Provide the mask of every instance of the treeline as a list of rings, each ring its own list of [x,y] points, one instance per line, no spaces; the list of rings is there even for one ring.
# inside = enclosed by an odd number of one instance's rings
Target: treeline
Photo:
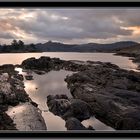
[[[3,44],[5,45],[0,45],[0,52],[4,53],[5,51],[5,53],[8,52],[6,53],[13,52],[38,52],[38,50],[35,46],[35,44],[33,44],[25,45],[23,41],[20,40],[16,41],[18,40],[13,40],[10,45]]]

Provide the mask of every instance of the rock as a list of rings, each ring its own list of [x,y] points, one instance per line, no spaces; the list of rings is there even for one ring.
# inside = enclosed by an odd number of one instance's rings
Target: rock
[[[34,70],[34,71],[36,74],[41,75],[46,74],[46,72],[44,71]]]
[[[86,120],[84,119],[89,119],[91,115],[91,113],[90,106],[85,102],[79,99],[71,99],[70,101],[66,95],[58,95],[54,96],[50,95],[47,98],[47,104],[49,108],[50,111],[56,115],[60,116],[64,119],[66,120],[71,117],[74,117],[80,120],[81,121]]]
[[[31,75],[25,75],[26,80],[33,80],[33,76]]]
[[[58,96],[49,95],[47,98],[47,104],[49,108],[50,111],[54,114],[59,116],[63,116],[67,111],[68,109],[69,111],[70,106],[70,102],[67,98],[66,100],[65,98],[65,95],[57,95]],[[62,98],[63,96],[64,96],[64,98]]]
[[[13,120],[4,112],[1,112],[0,110],[0,130],[17,130],[14,123],[13,124]]]
[[[85,102],[79,99],[74,99],[70,100],[71,105],[70,103],[70,109],[68,110],[67,111],[64,115],[63,118],[68,119],[66,118],[74,117],[81,121],[88,119],[89,119],[92,114],[91,113],[90,106]]]
[[[134,60],[133,61],[133,62],[140,63],[140,55],[139,55],[137,56],[136,56]]]
[[[16,74],[14,75],[13,76],[13,77],[22,81],[24,80],[24,78],[22,74]]]
[[[70,118],[66,120],[66,124],[65,125],[68,130],[90,130],[88,129],[84,126],[83,126],[79,120],[75,118],[71,117],[73,118]]]
[[[81,71],[70,76],[67,76],[65,80],[67,82],[68,86],[73,97],[77,99],[77,98],[82,100],[88,103],[88,104],[91,108],[92,113],[96,116],[96,118],[100,120],[106,124],[116,129],[122,129],[131,130],[140,129],[140,120],[137,118],[135,118],[135,115],[127,116],[132,111],[130,110],[134,110],[138,113],[135,114],[140,114],[140,95],[138,86],[140,83],[140,73],[139,73],[132,71],[123,70],[114,66],[110,68],[110,67],[101,64],[90,68],[90,69],[83,71]],[[125,124],[126,120],[130,120],[129,125]]]
[[[46,71],[44,72],[48,71],[47,72],[51,70],[58,70],[63,69],[73,71],[77,71],[82,70],[80,71],[87,69],[87,67],[86,66],[81,64],[77,64],[73,62],[69,61],[61,60],[58,58],[52,58],[43,56],[38,59],[32,58],[27,59],[22,62],[22,64],[21,64],[24,69],[31,69],[37,72],[37,73],[41,73],[38,71]]]
[[[0,130],[24,130],[46,130],[46,126],[44,121],[37,107],[37,104],[32,101],[27,94],[24,89],[25,88],[24,85],[23,80],[24,80],[22,75],[15,72],[15,67],[12,65],[2,65],[4,66],[0,66]],[[6,110],[7,112],[9,106],[12,106],[12,109],[13,115],[9,117],[6,113]],[[16,125],[15,123],[16,121]]]
[[[23,61],[21,65],[25,68],[28,69],[39,69],[40,70],[44,68],[50,68],[51,67],[51,63],[50,59],[51,61],[50,57],[40,57],[39,59],[35,59],[34,57],[27,59]]]
[[[16,125],[16,128],[20,131],[25,131],[42,130],[47,130],[47,128],[44,120],[38,108],[37,108],[28,102],[21,104],[16,106],[16,107],[9,108],[9,111],[8,109],[7,113],[13,120]],[[14,112],[16,113],[13,113]]]

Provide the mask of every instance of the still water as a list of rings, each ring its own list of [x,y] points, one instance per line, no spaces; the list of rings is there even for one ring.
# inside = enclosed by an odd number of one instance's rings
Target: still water
[[[61,70],[59,71],[51,71],[47,73],[42,75],[37,75],[39,74],[32,73],[34,80],[29,81],[29,80],[24,79],[25,89],[28,94],[29,94],[30,98],[38,104],[41,111],[42,111],[42,115],[46,123],[48,132],[49,131],[64,131],[66,130],[65,125],[65,121],[58,116],[53,115],[48,109],[46,102],[46,99],[47,95],[52,94],[56,95],[57,94],[65,94],[70,98],[72,97],[70,93],[69,89],[67,89],[67,85],[64,79],[67,75],[71,75],[73,73],[70,71]],[[19,53],[7,54],[0,54],[0,65],[3,64],[21,64],[22,61],[28,58],[33,57],[39,58],[40,56],[44,56],[57,57],[64,60],[81,60],[86,61],[88,60],[95,61],[110,62],[115,64],[121,67],[122,68],[130,70],[130,69],[135,70],[137,66],[136,64],[135,64],[127,57],[116,56],[111,53],[56,53],[50,52],[48,53],[23,53],[17,54]],[[95,130],[105,130],[105,131],[109,130],[113,131],[114,129],[106,125],[95,118],[91,117],[90,119],[86,120],[83,121],[82,124],[87,127],[90,125],[94,127]],[[26,72],[22,72],[22,69],[18,68],[15,70],[18,70],[21,74],[26,75]]]
[[[110,62],[119,66],[122,68],[127,69],[131,69],[135,70],[137,66],[137,65],[132,62],[128,57],[116,56],[112,54],[114,53],[77,53],[71,52],[73,53],[61,52],[46,52],[42,53],[10,53],[0,54],[0,64],[21,64],[22,61],[28,58],[32,57],[39,58],[41,56],[45,56],[56,57],[65,60],[80,60],[85,61],[89,60],[93,61]]]

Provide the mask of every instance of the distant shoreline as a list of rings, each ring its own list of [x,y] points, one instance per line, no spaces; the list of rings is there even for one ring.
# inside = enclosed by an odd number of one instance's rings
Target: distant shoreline
[[[46,52],[48,51],[44,52],[45,51],[41,52],[0,52],[0,54],[4,54],[17,53],[51,53],[49,52],[54,53],[117,53],[115,52],[77,52],[75,51],[76,52],[71,51],[73,52],[68,52],[60,51],[62,52],[58,51],[50,51]]]

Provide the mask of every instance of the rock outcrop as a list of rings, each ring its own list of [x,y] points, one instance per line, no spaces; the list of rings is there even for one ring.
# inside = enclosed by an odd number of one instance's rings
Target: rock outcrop
[[[7,115],[6,111],[7,111],[10,106],[11,106],[14,108],[20,104],[22,103],[24,104],[28,104],[27,106],[27,110],[24,110],[24,114],[26,114],[26,117],[23,118],[23,117],[20,118],[25,124],[21,124],[26,128],[21,130],[26,130],[27,127],[30,127],[25,123],[26,121],[28,122],[30,121],[31,130],[39,130],[39,127],[41,131],[42,130],[46,129],[45,126],[45,121],[44,123],[42,117],[38,111],[37,104],[32,101],[24,89],[25,88],[24,85],[23,80],[24,80],[23,76],[16,71],[14,65],[2,65],[4,66],[0,66],[0,130],[18,130],[17,125],[13,120],[16,118],[11,118],[11,116]],[[17,111],[21,111],[20,109]],[[19,125],[21,122],[20,120]],[[35,127],[36,122],[37,124]],[[31,112],[31,114],[28,113]],[[37,121],[38,119],[39,123]],[[32,120],[34,121],[31,121]],[[38,128],[37,126],[38,125]]]
[[[79,72],[67,77],[65,80],[68,84],[68,88],[69,88],[74,98],[83,100],[89,104],[93,113],[96,117],[98,119],[111,126],[116,129],[133,130],[139,130],[140,128],[140,85],[139,87],[140,81],[140,73],[137,73],[133,71],[129,71],[117,68],[118,67],[114,68],[105,67],[102,65],[98,65],[96,66],[91,68],[91,69]]]
[[[52,113],[61,117],[66,121],[66,126],[68,130],[87,130],[89,129],[85,127],[80,123],[84,120],[89,119],[92,114],[91,113],[90,106],[85,102],[79,99],[67,99],[69,98],[65,95],[48,95],[47,98],[47,104],[49,108],[49,109]]]
[[[55,58],[43,57],[38,58],[40,59],[30,58],[24,61],[21,66],[26,69],[39,70],[43,71],[58,70],[63,69],[72,71],[77,72],[70,76],[66,77],[65,81],[67,82],[70,91],[74,98],[77,104],[83,101],[86,105],[90,106],[91,114],[94,114],[96,118],[108,125],[116,129],[125,130],[139,130],[140,128],[140,85],[140,73],[132,71],[129,71],[122,69],[115,65],[110,63],[96,62],[89,61],[85,62],[79,61],[66,61]],[[75,115],[74,110],[72,110],[72,101],[66,97],[61,98],[57,97],[49,97],[47,102],[50,109],[53,113],[62,117],[63,119],[68,120],[68,118],[75,118],[80,121],[88,117],[88,112],[86,115],[81,113],[81,116]],[[80,107],[76,111],[80,114]],[[82,116],[84,118],[79,118]],[[75,106],[74,109],[77,109]],[[80,102],[79,101],[80,98]]]
[[[28,102],[24,103],[18,105],[14,107],[9,108],[9,111],[8,109],[7,113],[12,119],[15,125],[17,130],[21,131],[25,131],[42,130],[46,130],[47,128],[44,120],[42,116],[41,117],[41,113],[38,108],[37,108],[30,103]]]

